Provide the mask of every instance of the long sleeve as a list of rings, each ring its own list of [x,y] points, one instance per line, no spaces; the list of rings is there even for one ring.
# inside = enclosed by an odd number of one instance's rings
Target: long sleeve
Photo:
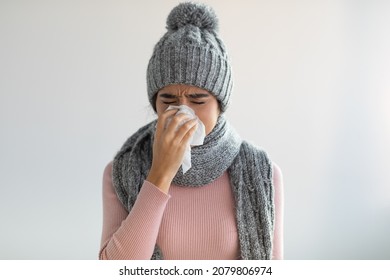
[[[144,259],[148,260],[152,256],[158,234],[161,221],[165,208],[170,196],[164,193],[148,181],[144,182],[136,201],[129,214],[117,197],[112,182],[112,161],[105,168],[103,176],[103,228],[101,242],[101,248],[99,254],[99,259],[135,259],[139,260]]]
[[[284,213],[284,193],[283,178],[281,170],[274,162],[273,167],[273,181],[274,189],[275,217],[275,222],[274,235],[273,250],[272,259],[279,259],[279,260],[284,258],[284,248],[283,235]]]
[[[172,185],[168,195],[146,180],[129,215],[116,195],[112,182],[112,163],[105,168],[103,179],[103,229],[99,259],[150,259],[156,243],[164,253],[164,259],[237,259],[240,255],[234,203],[234,197],[227,172],[210,184],[197,188],[188,188]],[[273,259],[283,259],[283,185],[282,174],[278,166],[273,165],[275,193],[275,221]]]

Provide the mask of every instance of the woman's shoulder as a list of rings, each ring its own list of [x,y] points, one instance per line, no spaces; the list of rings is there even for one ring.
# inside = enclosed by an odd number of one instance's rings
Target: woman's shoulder
[[[112,175],[113,160],[111,160],[111,161],[107,163],[104,169],[103,174],[106,175]]]
[[[152,137],[151,137],[154,133],[155,125],[156,127],[157,120],[154,120],[138,129],[136,132],[129,136],[115,156],[114,160],[121,156],[125,153],[133,149],[134,145],[141,142],[150,141]]]
[[[105,167],[103,173],[103,187],[111,187],[112,185],[112,171],[113,161],[110,161]]]
[[[274,181],[282,182],[282,173],[281,169],[278,164],[277,164],[273,161],[272,160],[266,150],[262,147],[256,145],[248,141],[243,140],[245,141],[242,141],[241,149],[247,151],[247,152],[251,151],[254,154],[258,156],[266,162],[268,163],[268,165],[272,167],[272,170]]]
[[[241,149],[246,149],[251,150],[262,153],[266,153],[265,149],[264,148],[253,143],[249,141],[245,140],[243,140],[241,144]]]
[[[283,175],[281,169],[278,164],[277,164],[274,162],[272,162],[273,178],[274,184],[278,186],[282,186],[283,179]]]
[[[243,155],[248,156],[249,154],[253,155],[254,158],[259,158],[263,161],[269,164],[271,164],[271,161],[269,156],[265,149],[248,141],[244,140],[243,140],[241,144],[240,150]],[[253,156],[249,156],[250,159]]]

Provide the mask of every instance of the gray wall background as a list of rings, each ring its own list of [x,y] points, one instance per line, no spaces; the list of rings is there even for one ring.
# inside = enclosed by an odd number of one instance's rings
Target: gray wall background
[[[377,0],[357,1],[339,0],[213,1],[203,1],[213,6],[220,18],[220,31],[230,53],[235,73],[234,99],[227,115],[242,137],[264,147],[283,171],[285,187],[285,259],[390,259],[390,253],[390,156],[390,35],[390,2]],[[145,71],[154,45],[164,32],[166,16],[179,1],[89,1],[83,0],[54,1],[0,0],[0,222],[0,259],[96,259],[99,248],[102,219],[101,182],[103,169],[130,134],[154,117],[146,98]]]

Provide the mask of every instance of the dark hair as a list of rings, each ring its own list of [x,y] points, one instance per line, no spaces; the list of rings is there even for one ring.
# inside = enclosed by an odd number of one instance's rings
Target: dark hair
[[[159,94],[155,93],[152,98],[152,102],[151,102],[153,110],[157,113],[156,107],[157,97],[157,95]]]

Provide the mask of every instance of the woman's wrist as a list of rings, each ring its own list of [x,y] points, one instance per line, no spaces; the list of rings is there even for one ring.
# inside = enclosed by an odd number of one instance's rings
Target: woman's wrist
[[[170,177],[162,174],[160,174],[152,169],[151,169],[146,179],[147,181],[151,183],[157,187],[162,191],[167,194],[169,194],[168,193],[172,180]]]

